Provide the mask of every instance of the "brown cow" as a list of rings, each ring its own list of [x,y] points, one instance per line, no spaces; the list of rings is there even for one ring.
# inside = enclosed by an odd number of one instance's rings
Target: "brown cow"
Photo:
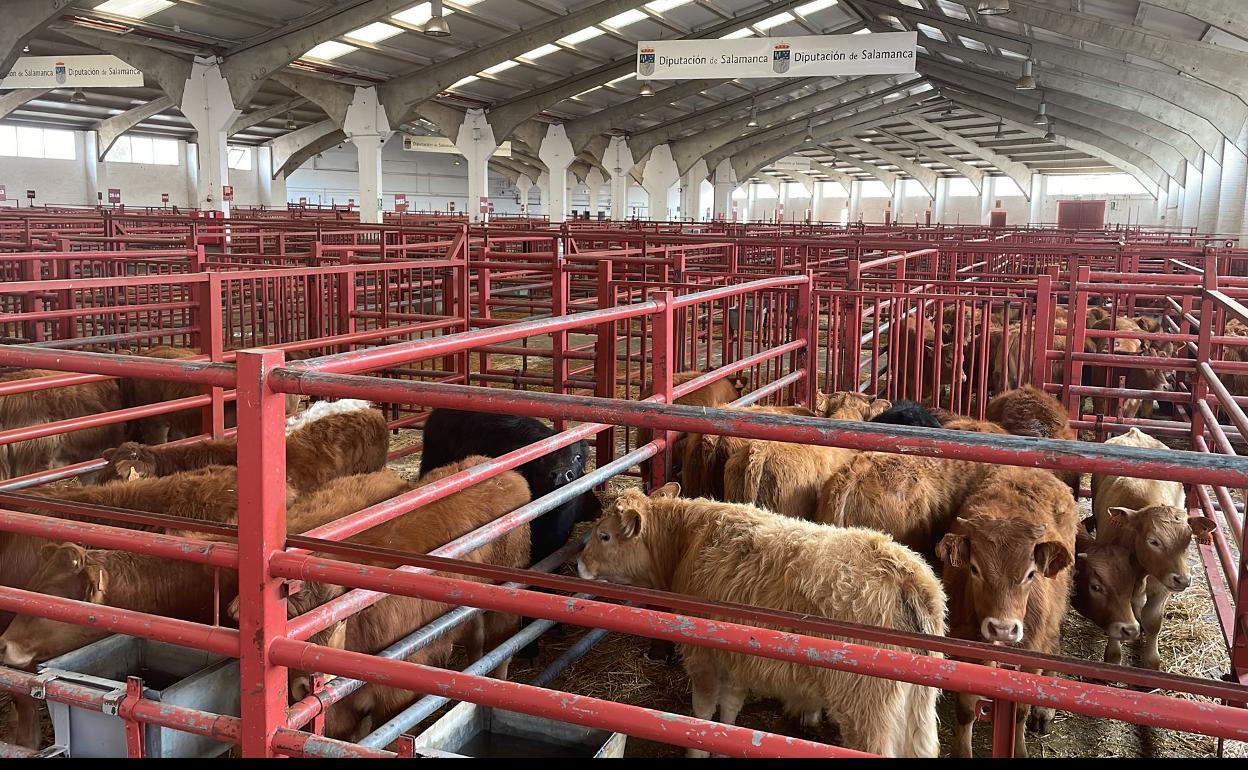
[[[683,405],[713,407],[723,407],[740,397],[746,381],[741,375],[735,375],[711,383],[675,399],[674,403]],[[683,445],[685,438],[681,437],[671,448],[672,468],[673,475],[679,478],[681,474],[680,464],[683,459]],[[695,370],[688,370],[674,373],[672,377],[673,385],[681,385],[707,373]],[[637,447],[643,446],[652,440],[652,432],[647,428],[637,428]],[[648,460],[641,463],[642,478],[647,484],[650,480],[652,460]],[[641,396],[643,400],[653,395],[652,382],[651,387],[644,389]]]
[[[815,521],[831,525],[866,527],[888,533],[899,542],[927,555],[932,555],[937,541],[944,534],[964,499],[978,485],[990,466],[973,462],[878,452],[863,452],[835,470],[825,483],[818,498]]]
[[[387,461],[389,436],[385,417],[365,401],[346,400],[331,403],[322,401],[293,420],[287,429],[286,444],[287,483],[299,494],[311,492],[334,478],[380,470]],[[145,446],[129,442],[103,454],[109,465],[102,474],[107,478],[133,479],[167,475],[210,465],[235,465],[237,461],[237,438],[173,445]]]
[[[857,391],[838,391],[828,394],[820,391],[816,393],[814,411],[817,416],[833,419],[859,421],[868,421],[891,408],[891,402],[882,398],[877,398]]]
[[[123,404],[117,380],[106,380],[46,390],[0,396],[0,431],[46,424],[79,417],[91,416],[121,409]],[[118,423],[73,431],[0,446],[0,480],[12,478],[97,458],[104,449],[118,444],[124,439],[125,425]],[[56,371],[34,369],[0,370],[0,383],[12,383],[64,374]]]
[[[750,503],[762,508],[794,518],[812,519],[815,515],[821,490],[832,473],[856,454],[854,450],[831,447],[764,441],[751,441],[730,456],[724,466],[724,499],[729,502]]]
[[[944,565],[943,576],[949,599],[950,633],[958,637],[1019,646],[1032,651],[1051,654],[1059,652],[1061,622],[1068,608],[1077,524],[1075,501],[1053,475],[1038,469],[998,466],[993,468],[964,500],[957,518],[936,549]],[[972,732],[979,696],[963,693],[958,696],[953,756],[972,756]],[[1032,725],[1042,734],[1048,731],[1053,715],[1052,709],[1036,708]],[[1027,757],[1024,730],[1016,730],[1015,756]],[[1032,707],[1019,705],[1018,721],[1027,720]]]
[[[1142,610],[1146,575],[1134,560],[1130,550],[1118,544],[1102,543],[1082,529],[1077,533],[1074,578],[1075,587],[1072,604],[1075,609],[1106,632],[1108,638],[1103,659],[1108,663],[1117,664],[1121,663],[1121,646],[1123,642],[1138,639],[1141,634],[1138,612]]]
[[[349,538],[349,542],[424,554],[484,525],[529,501],[529,486],[517,472],[508,471]],[[445,604],[407,597],[390,596],[348,619],[345,634],[346,649],[373,654],[389,646],[453,608]],[[394,716],[416,698],[415,692],[370,683],[328,710],[325,735],[337,738],[359,738]],[[484,619],[478,618],[408,657],[409,661],[444,666],[454,641],[466,644],[474,659],[516,632],[517,617],[486,612]],[[526,524],[460,558],[522,569],[529,565],[529,536]],[[290,598],[289,609],[292,615],[307,611],[315,604],[345,593],[344,588],[306,583],[304,589]],[[485,462],[489,458],[474,456],[424,474],[418,485],[424,485]],[[299,507],[309,515],[291,526],[305,529],[316,525],[316,509]],[[387,562],[331,555],[333,559],[390,566]],[[393,483],[392,473],[383,470],[377,483],[384,487]],[[365,491],[362,503],[375,486],[369,480],[354,489]],[[502,664],[495,675],[506,678],[507,663]],[[466,576],[450,575],[458,579],[475,580]]]
[[[595,526],[577,564],[580,577],[655,588],[708,599],[790,611],[806,615],[929,634],[943,635],[945,602],[939,582],[924,560],[880,533],[823,526],[765,512],[753,506],[677,498],[679,485],[669,484],[647,497],[634,488],[624,492]],[[691,645],[681,645],[682,659],[692,681],[694,717],[717,720],[732,725],[748,694],[780,699],[788,710],[816,722],[822,711],[837,722],[845,746],[887,756],[936,756],[938,749],[934,689],[915,685]],[[705,756],[705,752],[690,749],[689,756]]]
[[[136,422],[136,435],[144,444],[159,444],[200,434],[202,430],[202,407],[142,418]],[[142,379],[126,379],[121,381],[123,398],[127,406],[141,406],[203,395],[206,391],[204,386],[192,383]],[[170,360],[183,360],[200,356],[199,352],[185,348],[169,346],[157,346],[142,352],[141,356]],[[236,424],[235,402],[227,402],[225,406],[227,427]]]
[[[988,403],[985,414],[987,419],[1001,426],[1007,432],[1014,435],[1077,441],[1077,433],[1070,428],[1067,416],[1060,403],[1054,397],[1037,387],[1027,385],[999,394]],[[1077,497],[1080,490],[1081,474],[1076,471],[1053,471],[1057,477],[1065,482]]]
[[[729,457],[747,446],[748,439],[712,434],[688,434],[684,442],[681,476],[681,482],[688,496],[722,499],[724,495],[724,467]],[[814,417],[815,413],[801,406],[778,407],[768,406],[749,406],[739,408],[744,411],[772,414],[785,414]]]

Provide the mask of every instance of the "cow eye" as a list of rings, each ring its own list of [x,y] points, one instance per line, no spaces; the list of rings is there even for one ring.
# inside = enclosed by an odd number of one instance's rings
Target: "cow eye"
[[[972,575],[979,577],[979,570],[976,565],[972,564],[971,563],[970,568]]]
[[[1036,570],[1032,568],[1027,574],[1023,582],[1031,581],[1036,575]]]
[[[1100,593],[1104,593],[1104,590],[1102,586],[1098,584],[1091,584],[1090,587],[1093,592]]]
[[[610,542],[611,538],[610,534],[606,532],[601,532],[599,536],[600,540],[605,543]]]
[[[1156,539],[1148,539],[1148,545],[1154,548],[1160,548],[1161,546],[1160,542]]]
[[[576,463],[580,463],[583,457],[579,454],[577,454],[574,459],[575,464]]]

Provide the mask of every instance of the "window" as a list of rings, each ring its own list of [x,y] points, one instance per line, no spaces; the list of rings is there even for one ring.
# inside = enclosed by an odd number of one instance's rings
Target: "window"
[[[835,197],[848,197],[848,192],[842,183],[830,181],[825,181],[819,186],[820,190],[820,197],[826,198]]]
[[[947,195],[950,197],[977,197],[979,193],[974,186],[970,179],[963,177],[955,177],[947,179]]]
[[[890,198],[892,195],[885,184],[877,180],[870,180],[861,182],[861,198]]]
[[[76,159],[76,144],[74,132],[21,126],[0,126],[0,156],[72,160]]]
[[[993,192],[995,197],[1020,197],[1024,194],[1017,184],[1011,177],[995,177]]]
[[[785,182],[783,185],[784,196],[789,199],[798,198],[811,198],[810,193],[804,185],[794,182]]]
[[[252,167],[252,150],[248,147],[240,147],[230,146],[228,149],[228,168],[236,170],[242,170],[249,171]]]
[[[105,157],[106,161],[112,162],[163,165],[180,165],[177,140],[143,136],[121,136],[114,144]]]
[[[1047,177],[1047,193],[1052,196],[1107,195],[1141,195],[1147,192],[1133,176],[1121,173],[1109,174],[1061,175],[1051,175]],[[1002,180],[998,179],[998,187]]]
[[[914,179],[901,180],[902,190],[902,197],[930,197],[919,181]]]
[[[773,199],[777,198],[777,192],[770,184],[762,183],[755,183],[750,186],[752,186],[755,199]]]

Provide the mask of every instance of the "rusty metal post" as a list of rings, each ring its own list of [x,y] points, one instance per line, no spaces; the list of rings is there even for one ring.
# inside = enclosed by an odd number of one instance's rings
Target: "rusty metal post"
[[[1018,707],[1015,702],[997,699],[991,702],[992,742],[992,757],[997,758],[1012,758],[1015,754],[1016,737],[1019,726],[1017,722]]]
[[[146,725],[134,718],[134,709],[142,700],[142,680],[135,676],[129,676],[127,680],[123,698],[117,704],[117,715],[124,720],[127,749],[127,757],[132,758],[143,758],[145,754],[144,735]]]
[[[660,307],[652,317],[652,394],[661,397],[662,403],[671,404],[672,400],[674,313],[673,303],[674,295],[670,290],[651,291],[650,299],[659,303]],[[671,462],[671,444],[675,434],[669,431],[663,431],[657,434],[664,438],[664,446],[660,454],[655,457],[650,464],[651,474],[649,481],[652,489],[664,485],[670,476]]]
[[[617,394],[616,325],[613,320],[597,325],[597,338],[595,366],[596,392],[600,398],[615,398]],[[615,307],[615,298],[612,283],[612,261],[603,259],[597,263],[597,308]],[[616,434],[616,427],[611,427],[596,436],[596,467],[602,467],[614,459]],[[625,398],[631,398],[631,394],[625,394]]]
[[[275,730],[284,726],[288,686],[286,669],[271,662],[270,649],[273,640],[286,635],[287,612],[283,581],[270,575],[269,559],[284,548],[286,533],[285,515],[286,470],[283,395],[272,390],[269,380],[272,370],[282,365],[284,357],[281,351],[247,350],[238,353],[238,486],[239,502],[238,531],[239,573],[242,746],[244,757],[274,757],[272,741]]]

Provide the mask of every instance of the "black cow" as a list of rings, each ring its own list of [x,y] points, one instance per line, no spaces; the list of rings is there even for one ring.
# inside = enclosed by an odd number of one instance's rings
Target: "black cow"
[[[872,422],[899,425],[905,425],[932,428],[941,428],[942,424],[928,409],[918,402],[907,400],[894,401],[890,408],[870,420]]]
[[[555,435],[555,431],[534,418],[436,408],[425,422],[421,473],[475,455],[497,457]],[[594,492],[586,493],[540,516],[530,523],[532,563],[540,561],[564,546],[576,522],[596,519],[603,512]],[[533,500],[544,496],[582,476],[588,456],[588,442],[581,440],[515,468],[528,482]]]

